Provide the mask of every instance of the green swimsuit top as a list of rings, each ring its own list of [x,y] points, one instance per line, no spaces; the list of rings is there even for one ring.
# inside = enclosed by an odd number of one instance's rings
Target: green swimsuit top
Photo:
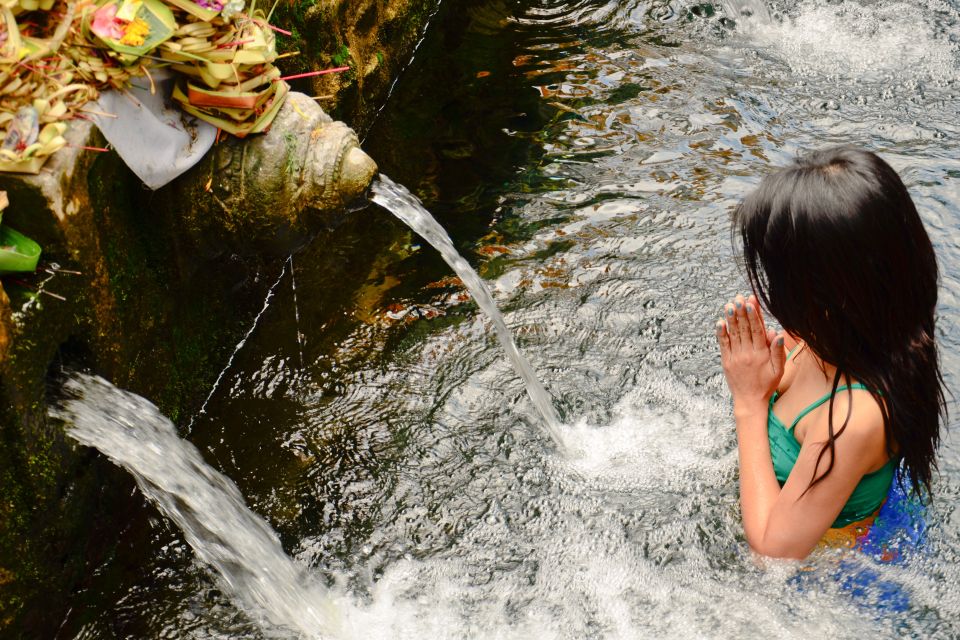
[[[893,478],[896,463],[892,457],[885,465],[876,471],[863,476],[831,527],[839,528],[862,519],[870,515],[880,507],[887,495]],[[768,434],[775,475],[781,487],[784,485],[799,455],[801,447],[794,434],[794,429],[800,420],[809,413],[830,399],[829,393],[803,409],[788,428],[774,413],[773,407],[778,395],[775,391],[769,402],[768,419]],[[867,389],[864,385],[857,383],[838,387],[837,392],[853,389]]]

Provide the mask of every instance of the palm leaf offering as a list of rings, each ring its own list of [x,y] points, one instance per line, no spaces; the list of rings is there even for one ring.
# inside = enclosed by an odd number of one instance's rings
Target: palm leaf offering
[[[54,0],[19,0],[16,2],[12,3],[12,7],[15,12],[27,12],[39,10],[47,11],[51,9],[54,3]]]
[[[274,31],[261,11],[244,12],[244,0],[0,0],[0,171],[38,173],[48,157],[67,144],[64,136],[71,120],[83,117],[84,105],[106,89],[126,90],[133,77],[144,76],[152,84],[150,69],[167,65],[180,75],[173,98],[184,111],[239,137],[267,130],[289,91],[274,63],[277,57]]]
[[[169,4],[178,8],[204,21],[208,22],[219,16],[223,8],[225,3],[220,0],[201,0],[197,1],[191,0],[169,0]]]
[[[0,273],[21,272],[33,272],[36,268],[41,252],[41,248],[35,241],[6,225],[0,225]]]
[[[273,64],[276,58],[275,36],[261,13],[256,11],[252,16],[242,16],[232,21],[227,29],[215,30],[212,25],[195,19],[180,29],[177,35],[161,47],[161,55],[174,63],[172,67],[183,75],[172,97],[187,112],[239,137],[264,130],[271,122],[286,94],[286,85],[280,78],[280,72]]]
[[[22,41],[17,23],[11,9],[8,7],[0,5],[0,64],[8,65],[17,62],[21,56],[22,46]]]
[[[35,270],[41,253],[41,247],[31,239],[5,225],[0,224],[0,273],[15,272],[30,272]],[[6,191],[0,191],[0,219],[9,202]]]
[[[128,55],[123,60],[132,64],[140,57],[147,54],[172,36],[177,27],[172,11],[159,0],[113,0],[109,0],[87,16],[91,20],[89,30],[95,34],[98,40],[117,52]]]
[[[184,111],[204,120],[237,137],[242,138],[252,133],[261,133],[267,129],[282,105],[288,91],[287,83],[280,82],[271,84],[263,93],[258,95],[257,105],[253,108],[233,108],[225,106],[211,107],[196,107],[183,92],[179,86],[175,88],[173,96]]]

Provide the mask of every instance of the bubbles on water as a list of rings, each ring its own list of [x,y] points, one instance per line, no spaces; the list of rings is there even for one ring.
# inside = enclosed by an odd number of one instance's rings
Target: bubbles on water
[[[766,0],[722,0],[721,4],[730,18],[734,19],[751,20],[756,22],[765,23],[770,22],[771,16]]]
[[[674,491],[689,487],[692,482],[716,484],[731,475],[733,460],[723,454],[730,452],[730,434],[727,425],[727,409],[723,404],[698,394],[653,371],[643,371],[638,377],[638,382],[613,409],[611,423],[605,426],[595,426],[582,421],[567,429],[565,436],[570,452],[569,457],[557,464],[566,465],[579,476],[615,491]]]
[[[892,2],[856,2],[852,0],[833,2],[819,1],[791,4],[781,22],[747,23],[745,30],[751,40],[780,58],[800,77],[832,77],[864,82],[909,83],[919,81],[950,83],[957,79],[958,48],[956,27],[958,14],[956,10],[936,0],[922,3]]]
[[[644,370],[637,386],[623,396],[609,425],[588,426],[584,423],[564,428],[578,452],[564,460],[530,448],[516,462],[522,482],[495,494],[489,493],[491,476],[510,473],[508,465],[495,464],[459,487],[458,493],[469,499],[487,498],[490,507],[469,522],[461,535],[433,554],[389,559],[360,602],[341,601],[347,638],[639,638],[672,636],[713,637],[756,637],[772,633],[783,638],[876,633],[874,621],[834,594],[829,583],[824,589],[798,588],[796,564],[775,564],[761,571],[734,541],[735,495],[731,490],[734,463],[726,411],[720,399],[696,392],[663,371]]]

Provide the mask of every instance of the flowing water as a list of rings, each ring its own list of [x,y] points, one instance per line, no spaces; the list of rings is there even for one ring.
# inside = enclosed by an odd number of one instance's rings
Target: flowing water
[[[539,413],[545,427],[557,446],[563,451],[563,443],[560,419],[552,403],[551,397],[543,387],[529,363],[516,347],[512,336],[487,287],[471,266],[456,250],[446,231],[436,221],[417,198],[385,176],[377,177],[372,186],[373,200],[395,215],[439,252],[458,276],[476,303],[493,324],[497,336],[506,354],[523,381],[531,400]]]
[[[399,240],[359,277],[364,284],[338,308],[323,301],[324,273],[311,267],[324,252],[341,251],[345,261],[362,247],[311,246],[297,256],[297,311],[289,287],[280,288],[194,424],[190,438],[209,465],[233,479],[250,508],[273,527],[284,550],[333,604],[345,638],[650,638],[960,637],[960,452],[954,429],[945,433],[925,548],[906,564],[879,566],[862,557],[853,573],[873,570],[908,599],[900,612],[876,588],[852,589],[835,553],[817,553],[802,570],[792,565],[757,566],[746,551],[737,505],[736,450],[729,404],[710,331],[721,304],[746,286],[730,242],[729,211],[765,171],[805,149],[849,142],[877,150],[902,173],[934,242],[943,273],[937,330],[947,384],[958,389],[960,169],[960,5],[954,0],[885,1],[809,0],[768,4],[770,19],[716,3],[654,0],[450,0],[441,6],[413,62],[365,142],[383,170],[420,197],[487,284],[510,329],[563,416],[562,438],[576,456],[559,453],[484,316],[438,256],[381,210],[359,212],[371,229],[393,228]],[[122,543],[118,560],[97,567],[74,602],[60,637],[266,638],[307,627],[275,621],[213,577],[179,528],[149,509],[146,535]]]
[[[312,638],[329,637],[339,631],[335,605],[316,581],[285,554],[275,533],[265,521],[247,508],[239,491],[229,479],[206,464],[196,448],[178,437],[175,427],[155,406],[138,396],[117,389],[101,378],[75,374],[63,385],[67,398],[53,414],[70,426],[69,434],[80,443],[98,449],[133,475],[141,492],[158,506],[161,512],[179,528],[199,559],[211,568],[223,586],[265,630],[292,633]]]

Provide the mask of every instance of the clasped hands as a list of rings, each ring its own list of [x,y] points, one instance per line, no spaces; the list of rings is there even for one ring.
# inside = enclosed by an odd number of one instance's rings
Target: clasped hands
[[[724,375],[733,397],[735,415],[742,415],[767,412],[769,400],[776,389],[783,374],[786,357],[783,334],[765,326],[759,304],[755,295],[751,294],[747,299],[739,295],[724,307],[723,318],[716,323],[716,337],[719,345]]]

